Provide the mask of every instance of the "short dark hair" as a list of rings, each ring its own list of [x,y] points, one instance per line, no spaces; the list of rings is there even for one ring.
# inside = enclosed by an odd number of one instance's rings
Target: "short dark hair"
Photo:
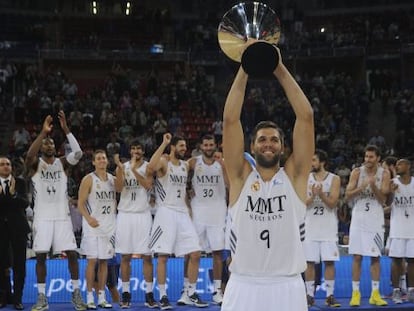
[[[215,137],[213,135],[209,134],[206,134],[202,136],[201,141],[202,142],[205,140],[215,140]]]
[[[92,160],[95,160],[97,154],[102,153],[106,155],[107,155],[106,151],[102,149],[97,149],[93,152],[92,156]]]
[[[385,157],[383,161],[388,165],[388,166],[393,165],[395,166],[397,162],[398,158],[394,156],[389,156]]]
[[[185,142],[185,139],[181,136],[173,136],[171,140],[170,145],[176,146],[179,141],[184,140]]]
[[[368,151],[373,152],[378,156],[380,156],[381,155],[379,149],[376,145],[367,145],[365,148],[364,153]]]
[[[284,143],[284,138],[285,138],[283,130],[274,122],[272,121],[262,121],[258,123],[257,124],[254,128],[251,134],[251,141],[254,142],[256,138],[257,134],[257,133],[260,129],[267,128],[272,128],[276,129],[279,133],[282,144]]]
[[[137,139],[133,139],[130,143],[129,145],[130,149],[132,146],[137,146],[142,148],[140,149],[144,149],[144,148],[141,142]]]
[[[328,161],[328,156],[327,152],[323,151],[325,150],[320,149],[316,149],[315,152],[315,154],[318,158],[320,162],[324,162],[326,165]]]

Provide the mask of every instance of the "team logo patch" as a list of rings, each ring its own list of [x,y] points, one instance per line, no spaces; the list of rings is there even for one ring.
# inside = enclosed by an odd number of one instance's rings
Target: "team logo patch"
[[[283,181],[280,179],[274,179],[273,184],[274,185],[279,185],[283,184]]]
[[[257,181],[251,185],[251,190],[256,192],[260,190],[260,183]]]
[[[181,168],[181,169],[184,173],[186,171],[184,167]]]

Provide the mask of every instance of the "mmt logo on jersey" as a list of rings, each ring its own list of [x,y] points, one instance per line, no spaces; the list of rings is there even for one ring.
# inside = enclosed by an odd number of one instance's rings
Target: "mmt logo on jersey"
[[[47,170],[42,170],[40,175],[42,180],[52,180],[50,181],[60,180],[62,175],[62,171],[55,171],[51,172]]]
[[[414,202],[414,196],[395,196],[394,198],[394,202],[397,207],[409,207],[413,206]]]
[[[283,205],[286,200],[286,195],[279,195],[281,196],[276,196],[266,199],[259,197],[254,201],[254,197],[253,199],[252,196],[248,196],[247,205],[245,211],[246,212],[250,213],[250,217],[252,220],[263,221],[269,221],[279,219],[281,219],[285,210]]]
[[[171,174],[169,176],[170,181],[174,184],[186,184],[187,182],[187,176]]]
[[[218,184],[220,180],[220,175],[198,175],[196,176],[197,180],[197,183],[204,184]]]
[[[135,188],[140,187],[140,185],[138,181],[134,178],[130,178],[132,179],[124,179],[124,186],[128,188],[127,189],[131,188]]]
[[[96,191],[95,196],[97,200],[114,200],[116,199],[115,192],[116,191]]]

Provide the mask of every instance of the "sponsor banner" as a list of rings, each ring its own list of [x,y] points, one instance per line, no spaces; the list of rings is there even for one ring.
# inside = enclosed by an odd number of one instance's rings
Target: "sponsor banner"
[[[47,269],[46,294],[50,303],[59,303],[70,302],[72,290],[73,291],[68,270],[66,259],[52,259],[47,261]],[[342,256],[340,261],[336,263],[336,271],[335,296],[339,298],[351,297],[352,289],[351,277],[352,263],[352,256]],[[168,260],[167,273],[167,292],[171,301],[176,301],[180,297],[183,284],[183,258],[172,258]],[[213,288],[211,277],[212,258],[202,258],[200,262],[199,275],[197,283],[197,291],[203,299],[210,301]],[[138,259],[133,259],[131,263],[131,287],[132,301],[137,302],[143,302],[145,294],[145,283],[142,272],[142,260]],[[35,272],[35,260],[31,259],[27,261],[27,273],[23,299],[23,303],[35,303],[37,296],[37,288]],[[371,289],[370,264],[370,258],[364,258],[362,266],[361,283],[361,293],[363,297],[369,297]],[[384,256],[381,260],[381,285],[380,289],[382,294],[387,294],[391,291],[390,282],[390,259]],[[80,288],[86,298],[86,282],[85,277],[86,259],[79,259],[80,279]],[[154,258],[154,294],[157,301],[159,296],[155,273],[157,260]],[[316,294],[317,298],[325,298],[324,285],[323,281]],[[118,281],[118,290],[121,291],[122,284],[120,278]],[[110,295],[107,291],[107,298],[110,302]]]

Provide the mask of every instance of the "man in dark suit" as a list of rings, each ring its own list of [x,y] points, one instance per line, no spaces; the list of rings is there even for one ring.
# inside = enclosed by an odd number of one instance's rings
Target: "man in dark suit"
[[[0,252],[0,308],[6,306],[9,293],[10,284],[10,280],[8,272],[10,265],[13,270],[13,302],[15,310],[23,310],[22,297],[26,272],[26,257],[27,237],[30,230],[26,217],[25,209],[29,204],[27,196],[26,185],[25,181],[21,178],[12,176],[12,167],[11,162],[6,156],[0,156]]]

